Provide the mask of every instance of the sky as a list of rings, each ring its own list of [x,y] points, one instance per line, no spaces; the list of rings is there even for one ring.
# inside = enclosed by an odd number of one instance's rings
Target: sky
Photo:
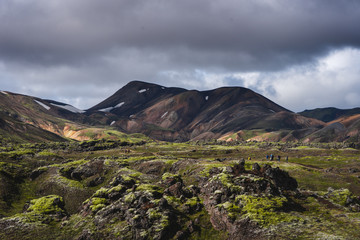
[[[321,107],[351,108],[360,106],[360,1],[356,0],[194,0],[46,0],[0,0],[0,89],[68,103],[82,109],[87,109],[103,100],[131,81],[138,80],[155,83],[165,86],[183,87],[189,89],[206,90],[226,86],[248,87],[294,112]]]

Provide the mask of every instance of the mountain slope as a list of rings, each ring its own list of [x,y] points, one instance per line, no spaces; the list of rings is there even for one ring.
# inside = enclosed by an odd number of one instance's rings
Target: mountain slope
[[[107,99],[86,111],[80,110],[68,104],[8,92],[0,91],[0,136],[4,139],[8,138],[20,141],[64,141],[63,137],[79,140],[85,140],[103,138],[117,139],[133,133],[142,133],[154,139],[169,141],[182,141],[212,139],[231,140],[328,142],[335,141],[345,141],[360,142],[360,114],[355,114],[359,109],[342,110],[333,108],[325,109],[318,109],[305,112],[318,118],[326,120],[335,119],[326,123],[318,119],[306,117],[303,112],[299,114],[291,112],[252,90],[240,87],[225,87],[206,91],[188,90],[180,88],[170,88],[146,82],[135,81],[129,83]]]
[[[138,81],[132,81],[108,98],[102,102],[87,110],[88,113],[91,113],[95,111],[108,112],[114,113],[119,116],[129,116],[143,110],[158,101],[175,95],[182,92],[187,90],[180,88],[168,88],[164,87],[154,84]]]
[[[246,129],[266,129],[270,130],[289,129],[298,129],[320,127],[325,124],[320,121],[310,120],[294,121],[294,119],[299,119],[299,115],[293,113],[249,89],[238,87],[225,87],[207,91],[186,90],[179,88],[168,88],[158,85],[135,81],[128,84],[113,95],[99,104],[89,109],[86,114],[93,114],[97,111],[106,112],[116,115],[120,118],[114,125],[128,132],[141,132],[161,140],[180,141],[186,141],[192,139],[218,138],[230,132],[234,132]]]
[[[0,94],[0,135],[1,141],[31,142],[54,141],[67,141],[66,138],[78,140],[87,140],[101,138],[119,139],[128,136],[110,127],[106,122],[113,119],[110,117],[106,117],[105,120],[83,114],[85,112],[70,105],[50,100],[46,100],[34,97],[2,91]]]

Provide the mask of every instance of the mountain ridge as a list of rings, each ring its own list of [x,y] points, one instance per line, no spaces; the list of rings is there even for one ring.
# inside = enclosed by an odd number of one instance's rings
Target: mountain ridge
[[[86,110],[80,110],[66,103],[2,91],[0,95],[1,102],[0,109],[4,115],[1,117],[3,126],[6,122],[11,122],[12,126],[18,126],[22,122],[53,133],[65,138],[69,137],[79,140],[85,140],[92,136],[102,137],[104,135],[97,133],[113,130],[129,134],[136,133],[142,133],[157,140],[174,141],[204,140],[217,139],[228,141],[240,140],[271,141],[318,141],[322,142],[339,141],[358,141],[360,133],[360,120],[357,116],[357,109],[344,110],[333,108],[318,109],[295,113],[279,105],[267,98],[249,89],[241,87],[224,87],[202,91],[173,87],[165,87],[157,84],[138,81],[132,81],[101,102]],[[10,112],[15,116],[22,116],[18,119],[11,118],[4,116]],[[332,113],[332,118],[326,117],[328,112]],[[332,120],[327,122],[321,121],[327,119]],[[92,133],[87,132],[90,128]]]
[[[286,112],[290,115],[298,116],[296,114],[281,106],[261,95],[249,89],[241,87],[223,87],[204,91],[192,90],[188,90],[180,88],[168,88],[155,84],[151,84],[138,81],[129,83],[115,93],[104,101],[89,109],[88,113],[93,113],[96,111],[104,111],[115,115],[120,118],[116,123],[117,126],[128,132],[141,132],[161,140],[178,141],[185,141],[193,139],[212,138],[218,138],[230,131],[237,131],[255,128],[257,123],[263,121],[275,113]],[[278,129],[281,125],[281,114],[278,118],[273,118],[264,123],[270,129]],[[125,100],[134,98],[135,95],[138,99],[134,102]],[[143,103],[139,108],[139,102]]]

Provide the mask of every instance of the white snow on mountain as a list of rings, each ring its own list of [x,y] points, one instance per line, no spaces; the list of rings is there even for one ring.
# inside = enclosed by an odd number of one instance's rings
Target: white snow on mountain
[[[119,108],[125,104],[125,102],[122,102],[118,104],[114,107],[110,107],[97,110],[99,111],[106,112],[109,112],[115,108]]]
[[[125,104],[125,102],[122,102],[118,104],[113,108],[119,108]]]
[[[108,112],[109,112],[113,109],[115,108],[113,107],[107,107],[109,108],[100,109],[97,111]]]
[[[117,121],[112,121],[110,124],[110,126],[114,125],[116,122]]]
[[[142,89],[137,92],[141,93],[146,92],[148,90],[146,89]]]
[[[169,112],[165,112],[161,117],[162,118],[164,118],[168,113]]]
[[[52,103],[49,103],[52,105],[57,107],[62,108],[71,112],[76,113],[83,113],[86,111],[81,110],[70,105],[60,105]]]
[[[40,102],[36,100],[34,100],[34,101],[47,110],[50,110],[50,107],[41,102]]]
[[[206,102],[209,98],[209,96],[206,96],[205,98]]]

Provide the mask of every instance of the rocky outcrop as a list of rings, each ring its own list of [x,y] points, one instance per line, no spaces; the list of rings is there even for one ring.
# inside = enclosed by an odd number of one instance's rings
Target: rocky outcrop
[[[229,232],[229,239],[264,239],[268,234],[267,229],[263,227],[271,223],[263,220],[261,215],[266,211],[280,211],[285,210],[286,205],[289,201],[286,195],[283,194],[284,190],[291,191],[296,191],[297,186],[297,182],[284,171],[267,165],[260,167],[257,163],[253,164],[253,171],[246,171],[244,167],[246,161],[241,161],[232,167],[228,167],[224,169],[218,168],[208,170],[210,175],[202,184],[201,191],[204,201],[204,205],[211,216],[211,222],[216,229]]]

